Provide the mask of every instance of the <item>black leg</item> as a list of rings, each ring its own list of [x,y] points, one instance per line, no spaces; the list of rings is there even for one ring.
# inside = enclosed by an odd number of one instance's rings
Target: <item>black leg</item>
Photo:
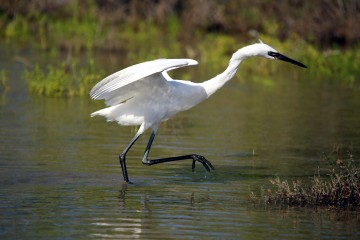
[[[204,168],[208,171],[215,170],[213,166],[210,161],[209,161],[203,156],[196,154],[189,154],[191,155],[186,155],[174,157],[165,158],[149,160],[148,158],[146,162],[143,162],[143,164],[148,165],[160,164],[161,163],[177,161],[184,160],[188,160],[192,159],[193,160],[192,165],[192,171],[194,171],[195,166],[195,162],[197,161],[203,164]]]
[[[128,173],[127,174],[126,159],[126,155],[127,153],[136,141],[140,136],[142,134],[136,134],[134,137],[122,153],[119,155],[120,165],[122,169],[122,172],[124,179],[125,182],[129,182]]]
[[[204,168],[208,171],[214,170],[214,168],[210,161],[209,161],[204,157],[200,155],[194,154],[180,156],[174,157],[165,158],[149,160],[148,157],[152,143],[155,137],[155,132],[152,132],[148,143],[142,160],[143,164],[147,165],[151,165],[163,163],[168,162],[183,160],[188,160],[192,159],[192,171],[194,171],[195,166],[195,162],[197,161],[203,164]]]

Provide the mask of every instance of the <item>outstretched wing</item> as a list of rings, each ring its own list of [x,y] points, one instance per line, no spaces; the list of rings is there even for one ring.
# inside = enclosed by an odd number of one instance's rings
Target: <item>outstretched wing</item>
[[[99,100],[104,99],[107,105],[113,105],[125,101],[133,96],[131,95],[135,93],[137,88],[143,91],[143,87],[148,87],[149,85],[165,83],[166,81],[167,75],[162,75],[167,71],[185,66],[198,64],[197,61],[190,59],[159,59],[137,64],[119,71],[105,78],[95,85],[90,92],[91,99]]]

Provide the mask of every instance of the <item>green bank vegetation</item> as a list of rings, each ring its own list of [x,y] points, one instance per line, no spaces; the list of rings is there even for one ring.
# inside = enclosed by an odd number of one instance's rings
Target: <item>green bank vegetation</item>
[[[296,179],[291,181],[283,180],[278,177],[270,180],[271,186],[267,188],[262,187],[260,197],[252,192],[248,200],[253,203],[269,207],[274,206],[308,206],[315,207],[319,206],[334,207],[359,207],[360,203],[360,167],[349,149],[343,153],[341,148],[337,148],[330,154],[324,155],[323,160],[325,166],[325,170],[318,169],[314,177],[307,183]]]
[[[80,66],[78,62],[73,60],[69,63],[64,62],[57,65],[49,65],[43,69],[37,64],[32,70],[28,70],[24,72],[24,77],[28,83],[30,91],[38,95],[57,97],[70,97],[87,95],[91,87],[103,77],[103,73],[95,67],[94,61],[90,61],[84,66]]]
[[[292,67],[286,68],[281,64],[276,64],[266,60],[257,60],[256,64],[253,64],[255,60],[250,62],[244,62],[237,73],[238,79],[245,79],[262,84],[273,86],[279,77],[287,78],[290,74],[292,79],[301,79],[315,82],[324,81],[347,86],[355,90],[360,88],[360,64],[357,63],[360,58],[360,48],[353,51],[340,52],[339,50],[333,50],[326,52],[318,51],[314,46],[295,39],[282,42],[276,39],[263,35],[261,39],[283,52],[307,65],[309,68],[305,70],[301,69],[294,71]],[[94,58],[81,67],[77,64],[50,64],[45,69],[37,65],[25,72],[24,77],[29,84],[30,92],[48,96],[68,96],[85,95],[90,89],[92,85],[107,75],[97,67]],[[196,71],[203,71],[211,69],[212,75],[218,74],[225,69],[232,54],[237,46],[236,39],[230,36],[209,34],[196,44],[194,48],[187,47],[188,54],[181,54],[182,48],[181,43],[174,41],[165,48],[160,44],[149,51],[144,47],[139,47],[138,51],[134,49],[127,53],[128,62],[132,63],[159,58],[162,56],[173,57],[190,57],[198,60],[202,64]],[[137,40],[134,36],[134,44],[140,45],[140,42],[147,42],[141,38]],[[149,42],[154,39],[150,37]],[[185,75],[185,79],[189,77]]]
[[[242,46],[255,42],[258,38],[310,67],[305,71],[299,71],[302,79],[336,82],[357,89],[359,88],[360,65],[357,63],[360,58],[360,31],[357,23],[360,19],[360,4],[355,1],[338,1],[326,0],[320,3],[315,2],[283,0],[281,4],[264,1],[260,3],[252,1],[228,1],[226,5],[219,1],[196,2],[175,0],[171,1],[102,1],[84,0],[62,1],[1,1],[0,6],[0,33],[6,41],[21,48],[25,47],[39,48],[53,53],[54,60],[58,52],[66,52],[73,56],[83,52],[103,51],[115,53],[130,65],[134,63],[157,58],[176,58],[183,57],[194,58],[201,62],[203,69],[210,69],[214,74],[221,71],[225,68],[232,53]],[[101,75],[97,80],[103,79],[104,75],[94,73],[97,63],[93,60],[81,65],[91,64],[83,67],[76,64],[54,64],[44,68],[34,65],[24,75],[32,92],[48,96],[68,96],[83,95],[90,87],[89,80]],[[272,64],[267,61],[259,61],[258,64],[243,64],[238,74],[239,79],[248,79],[250,75],[253,81],[274,86],[274,78],[282,74],[287,75],[289,70],[280,70],[279,64]]]

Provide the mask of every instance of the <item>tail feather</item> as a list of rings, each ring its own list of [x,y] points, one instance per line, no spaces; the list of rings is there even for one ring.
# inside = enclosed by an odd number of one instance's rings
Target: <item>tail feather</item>
[[[119,107],[119,105],[115,105],[115,106],[108,107],[97,111],[90,114],[91,117],[98,116],[102,116],[107,118],[107,119],[111,118],[111,116],[114,110]]]
[[[101,116],[105,117],[107,121],[112,122],[110,121],[115,121],[119,123],[121,125],[141,125],[144,121],[144,117],[142,116],[134,115],[133,113],[129,114],[126,113],[126,109],[123,104],[120,104],[113,106],[102,109],[95,112],[91,113],[90,117]]]

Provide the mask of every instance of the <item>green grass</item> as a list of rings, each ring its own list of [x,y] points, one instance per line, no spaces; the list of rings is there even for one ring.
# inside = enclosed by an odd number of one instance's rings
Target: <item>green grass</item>
[[[261,36],[262,40],[281,52],[307,65],[308,69],[285,68],[283,64],[279,64],[263,59],[252,59],[242,63],[236,77],[242,81],[252,81],[262,85],[276,87],[277,78],[287,78],[290,74],[292,79],[298,79],[311,82],[325,82],[333,84],[343,85],[355,90],[360,89],[360,67],[357,63],[360,58],[360,47],[350,51],[343,52],[338,51],[326,52],[320,52],[310,45],[299,40],[293,39],[285,42],[281,42],[268,36]],[[201,37],[189,51],[181,51],[187,47],[175,40],[168,42],[161,35],[156,27],[152,28],[146,23],[139,29],[148,29],[148,35],[132,33],[127,37],[123,36],[124,44],[128,44],[125,56],[129,65],[156,58],[177,58],[186,57],[198,59],[202,67],[198,71],[205,70],[207,75],[216,75],[225,69],[232,54],[239,47],[246,45],[238,43],[234,37],[219,34],[215,35],[211,34]],[[25,72],[24,76],[27,80],[31,92],[42,96],[83,96],[90,87],[90,83],[94,84],[105,76],[96,72],[94,60],[80,68],[77,63],[49,65],[45,68],[38,66]]]
[[[167,19],[166,24],[160,25],[153,19],[144,19],[135,23],[130,21],[118,25],[114,25],[101,21],[97,17],[94,3],[90,1],[86,7],[88,11],[84,14],[77,3],[67,5],[63,11],[68,14],[67,18],[45,14],[34,14],[27,18],[21,15],[16,16],[12,21],[0,20],[4,26],[1,32],[7,42],[24,44],[53,52],[67,51],[73,54],[78,54],[82,51],[91,52],[95,50],[120,52],[119,57],[126,58],[125,62],[129,65],[157,58],[193,58],[199,61],[203,70],[208,74],[216,75],[225,69],[232,54],[239,48],[257,41],[256,39],[246,42],[233,35],[219,32],[207,32],[200,29],[193,32],[191,39],[183,39],[184,24],[177,15],[173,15]],[[279,51],[307,65],[308,69],[294,70],[266,60],[251,60],[243,62],[236,77],[242,81],[251,81],[267,86],[276,87],[276,79],[282,77],[289,77],[312,82],[321,82],[332,83],[349,87],[356,90],[360,89],[360,66],[357,61],[360,57],[360,45],[355,45],[348,49],[343,51],[335,47],[326,51],[320,50],[313,45],[307,43],[294,33],[282,42],[277,38],[279,27],[276,21],[269,21],[266,29],[271,29],[258,36],[262,41],[272,46]],[[84,91],[89,88],[89,77],[93,82],[98,75],[93,70],[94,62],[82,68],[71,63],[50,65],[45,68],[37,66],[24,74],[32,93],[45,96],[78,96],[85,95]]]
[[[65,97],[82,96],[87,95],[93,85],[98,81],[104,77],[104,74],[96,68],[93,59],[84,67],[80,67],[77,61],[73,61],[69,64],[61,63],[58,65],[49,65],[43,70],[38,64],[31,70],[25,71],[23,75],[28,84],[30,92],[39,95],[51,97]]]
[[[6,42],[16,45],[39,48],[53,52],[66,51],[76,54],[82,51],[91,51],[95,50],[120,52],[121,57],[130,65],[136,63],[158,58],[193,58],[199,60],[206,70],[216,74],[225,68],[233,52],[242,46],[258,41],[255,38],[249,41],[247,34],[237,35],[233,32],[219,31],[209,31],[199,25],[193,26],[190,19],[180,17],[177,9],[162,20],[158,20],[163,14],[140,17],[136,15],[136,6],[146,6],[145,2],[128,6],[135,11],[130,13],[111,11],[103,11],[100,4],[95,1],[73,1],[58,6],[54,3],[54,8],[40,10],[32,7],[34,3],[28,5],[28,11],[17,13],[12,19],[4,12],[0,13],[0,33],[4,38]],[[355,89],[360,89],[360,65],[358,61],[360,57],[360,45],[353,43],[343,50],[336,46],[322,50],[305,41],[303,37],[294,32],[280,41],[279,36],[282,31],[281,24],[277,18],[267,16],[267,21],[259,21],[259,16],[263,14],[259,7],[249,3],[251,7],[249,11],[236,12],[236,18],[240,16],[248,21],[236,23],[246,29],[250,26],[259,26],[253,29],[264,29],[258,38],[286,55],[305,63],[309,68],[304,71],[298,71],[298,75],[291,73],[292,77],[307,79],[311,81],[328,82],[343,85]],[[289,72],[281,70],[282,66],[265,60],[252,64],[243,63],[238,74],[238,79],[249,79],[260,84],[271,86],[276,85],[276,78],[281,74],[288,75]],[[32,91],[48,96],[55,95],[82,95],[79,88],[66,89],[53,78],[46,75],[50,71],[56,75],[62,74],[62,66],[50,66],[44,70],[39,67],[34,74],[40,76],[42,71],[47,80],[38,81],[52,86],[34,87],[41,90]],[[116,20],[119,14],[124,18]],[[133,18],[129,17],[125,18],[126,14],[130,14]],[[50,90],[57,86],[58,90]],[[123,7],[117,6],[118,10]]]

